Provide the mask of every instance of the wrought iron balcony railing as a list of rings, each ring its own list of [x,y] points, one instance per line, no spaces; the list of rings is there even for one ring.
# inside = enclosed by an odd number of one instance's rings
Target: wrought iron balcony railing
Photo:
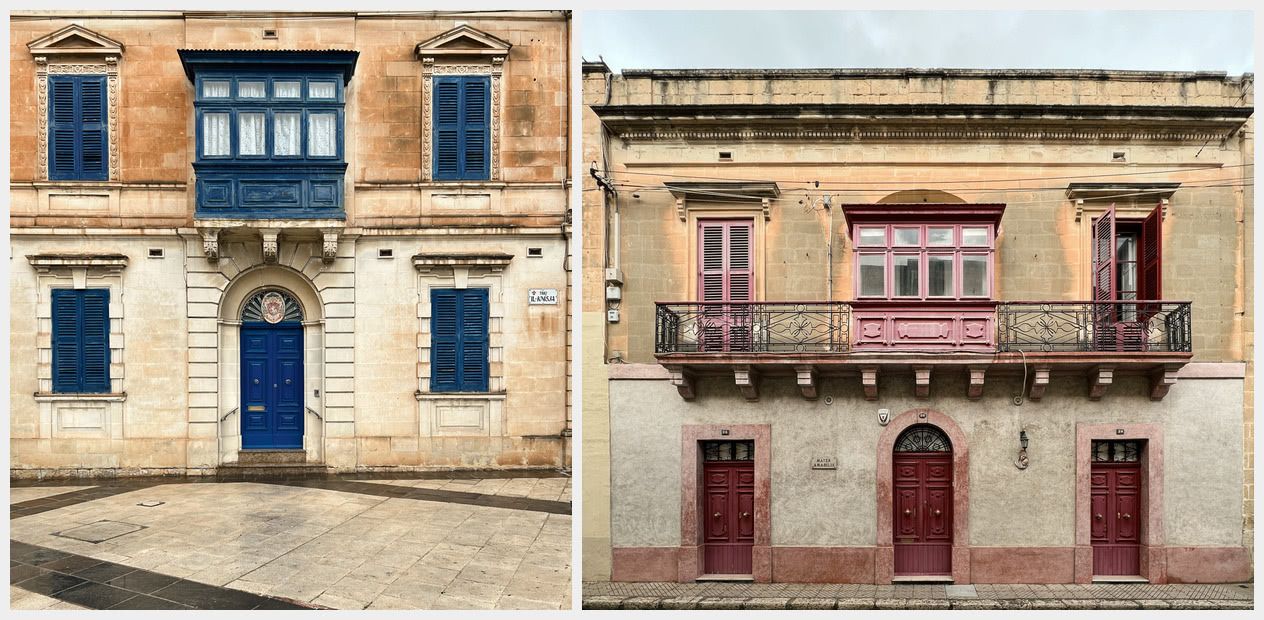
[[[1191,302],[1138,301],[1094,302],[1037,302],[1000,302],[997,307],[998,351],[1057,352],[1192,352]]]
[[[840,302],[682,302],[657,304],[656,353],[845,353],[849,347],[850,305]]]
[[[925,327],[939,310],[914,302],[901,309],[869,309],[853,316],[852,304],[841,302],[678,302],[657,304],[655,353],[844,353],[857,349],[872,350],[863,329],[856,333],[857,342],[853,342],[852,320],[873,322],[889,313],[896,334],[881,342],[881,350],[906,351],[938,347],[992,350],[986,335],[969,331],[987,323],[974,314],[966,316],[959,310],[944,310],[937,341]],[[1189,302],[1140,301],[1112,302],[995,302],[995,352],[1182,352],[1192,352],[1191,306]],[[962,317],[976,323],[953,327]],[[914,309],[920,314],[912,319],[903,316]],[[880,326],[864,325],[865,329],[880,330]]]

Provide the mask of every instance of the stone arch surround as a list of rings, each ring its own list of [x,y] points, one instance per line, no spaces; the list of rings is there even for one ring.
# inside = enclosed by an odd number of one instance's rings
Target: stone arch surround
[[[895,417],[883,430],[878,440],[876,477],[877,499],[876,512],[877,516],[875,568],[875,583],[887,584],[892,582],[894,565],[893,526],[893,449],[898,438],[906,429],[920,424],[934,426],[948,436],[953,448],[953,523],[952,578],[956,584],[970,583],[969,518],[969,449],[965,434],[952,418],[933,409],[918,408],[906,411]]]

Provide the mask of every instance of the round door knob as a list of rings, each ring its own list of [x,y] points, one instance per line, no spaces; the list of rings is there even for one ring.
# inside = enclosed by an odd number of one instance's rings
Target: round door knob
[[[1101,520],[1104,518],[1102,514],[1098,513],[1094,515],[1096,520]]]
[[[933,514],[936,516],[938,516],[941,514],[941,510],[937,509],[935,509]]]
[[[906,509],[903,512],[905,516],[913,514],[912,513],[912,511],[910,509]]]
[[[1122,516],[1123,519],[1130,519],[1131,517],[1131,515],[1127,513],[1124,513]]]
[[[750,515],[750,513],[746,512],[741,513],[741,515],[742,518],[748,518]]]
[[[253,381],[254,384],[258,385],[260,382],[258,378],[255,378]]]
[[[721,513],[720,512],[716,512],[713,516],[716,518],[720,518],[721,517]]]
[[[284,382],[287,386],[288,385],[292,383],[292,380],[287,378]]]

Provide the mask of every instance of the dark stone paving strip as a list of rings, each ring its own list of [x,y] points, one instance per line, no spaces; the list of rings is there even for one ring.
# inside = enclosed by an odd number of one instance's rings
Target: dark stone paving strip
[[[492,478],[562,477],[555,472],[528,470],[472,470],[455,472],[421,472],[409,473],[397,472],[343,475],[260,477],[251,476],[239,479],[178,477],[121,479],[100,481],[100,486],[17,503],[11,505],[10,520],[159,485],[231,482],[250,482],[332,490],[377,496],[464,504],[571,515],[571,503],[567,502],[454,491],[373,484],[363,480],[432,479],[470,480]],[[12,481],[12,487],[33,485],[17,483],[27,481]]]
[[[297,481],[276,481],[272,483],[298,487],[317,488],[376,496],[463,504],[571,515],[571,504],[567,502],[482,494],[456,491],[418,488],[376,484],[351,480],[301,480]]]
[[[225,609],[240,610],[263,609],[309,609],[314,608],[302,604],[233,589],[205,584],[43,547],[10,540],[10,584],[25,590],[91,609]]]
[[[476,469],[421,471],[396,471],[337,473],[318,472],[285,474],[274,477],[278,479],[377,480],[418,479],[446,479],[459,480],[568,477],[563,473],[551,468],[535,469],[486,470]],[[259,476],[242,474],[225,470],[216,475],[200,476],[148,476],[97,478],[88,477],[45,479],[22,478],[10,480],[10,488],[31,487],[81,486],[94,485],[98,487],[190,483],[207,483],[222,482],[231,477],[235,481],[259,481]]]

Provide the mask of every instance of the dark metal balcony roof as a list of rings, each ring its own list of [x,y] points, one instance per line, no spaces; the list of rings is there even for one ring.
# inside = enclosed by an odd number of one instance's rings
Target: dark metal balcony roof
[[[317,50],[211,49],[179,49],[178,53],[189,81],[193,81],[197,72],[212,70],[238,70],[249,69],[315,71],[339,71],[343,74],[344,85],[349,82],[354,73],[359,52],[354,50],[325,49]]]

